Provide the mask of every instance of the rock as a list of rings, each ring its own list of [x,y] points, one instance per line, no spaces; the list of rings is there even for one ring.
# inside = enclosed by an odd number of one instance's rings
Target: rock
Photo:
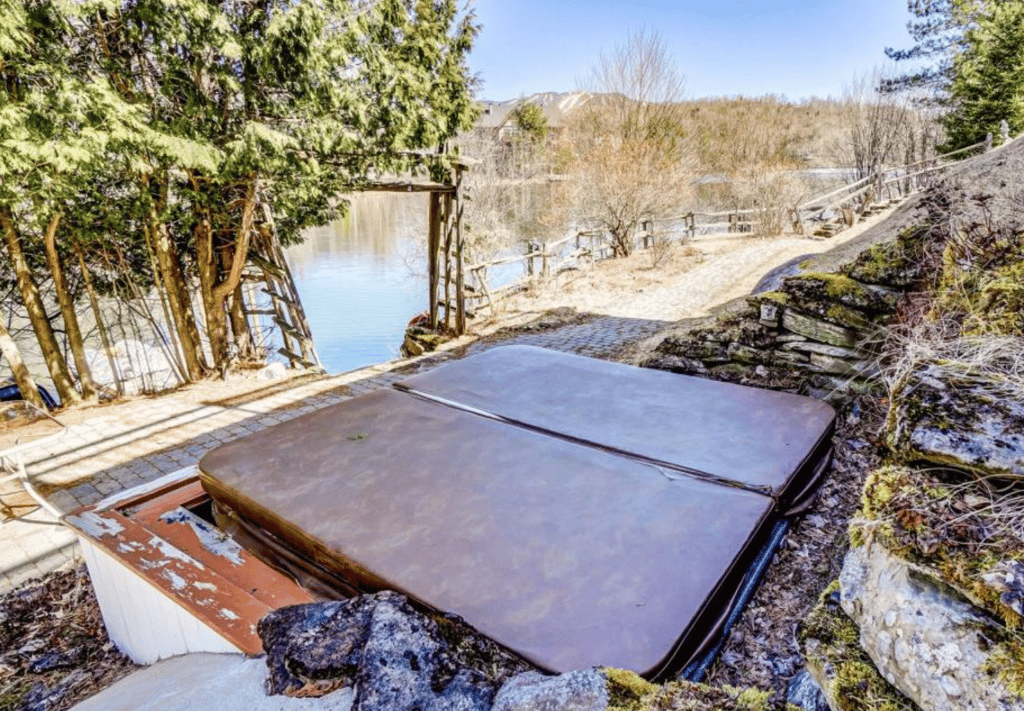
[[[407,333],[404,338],[402,349],[403,353],[410,357],[414,357],[422,355],[425,351],[423,346],[414,339],[411,335]]]
[[[810,357],[810,364],[819,372],[843,376],[869,376],[878,372],[877,367],[869,361],[844,359],[824,354],[811,352]]]
[[[676,337],[669,337],[658,346],[657,353],[664,355],[670,355],[690,359],[698,360],[706,364],[719,364],[728,362],[727,343],[720,340],[714,340],[704,337],[699,332]]]
[[[819,343],[805,341],[788,342],[782,347],[788,351],[799,351],[807,353],[815,353],[837,358],[862,359],[866,356],[862,351]]]
[[[782,350],[777,350],[772,353],[774,360],[800,365],[807,365],[810,361],[808,356],[804,354]]]
[[[851,329],[868,331],[875,327],[875,319],[880,323],[885,323],[889,318],[876,315],[872,317],[866,313],[836,302],[807,299],[798,300],[793,299],[790,307],[802,313],[832,324]]]
[[[731,361],[743,364],[766,364],[772,361],[771,354],[739,343],[733,343],[728,347],[728,352]]]
[[[831,711],[821,687],[806,669],[796,675],[790,682],[787,688],[786,699],[787,703],[805,711]]]
[[[287,370],[285,364],[278,362],[269,364],[258,371],[256,377],[259,381],[271,381],[283,378],[286,376]]]
[[[552,678],[535,672],[528,672],[512,678],[501,688],[494,700],[493,711],[604,711],[609,706],[609,696],[606,679],[603,673],[595,669],[570,672]]]
[[[889,418],[888,442],[891,449],[908,461],[922,460],[962,468],[979,474],[1024,478],[1024,401],[996,377],[964,374],[966,366],[927,364],[913,371],[893,389]]]
[[[791,303],[798,304],[808,301],[836,304],[842,304],[848,307],[876,314],[891,312],[895,307],[895,301],[890,292],[874,289],[864,285],[846,275],[829,273],[814,273],[788,278],[784,281],[783,291],[790,296]]]
[[[1018,561],[1004,561],[995,565],[986,573],[982,575],[982,579],[987,586],[1000,594],[1000,602],[1018,615],[1024,616],[1024,562]]]
[[[770,327],[777,327],[779,324],[779,319],[781,311],[781,307],[777,304],[765,302],[760,305],[760,317],[759,322],[763,325]]]
[[[842,273],[863,284],[880,285],[906,291],[923,281],[926,275],[924,271],[926,261],[922,257],[922,246],[930,231],[928,227],[907,227],[895,241],[876,245],[860,254],[854,262],[843,267]]]
[[[1006,684],[995,671],[991,660],[998,647],[993,641],[1002,637],[1005,631],[972,606],[952,594],[950,588],[911,568],[909,564],[892,554],[876,541],[870,541],[848,552],[840,578],[841,606],[860,629],[860,644],[885,678],[926,711],[954,709],[969,711],[1024,709],[1024,700],[1010,692]]]
[[[855,347],[860,339],[857,332],[787,308],[783,316],[783,327],[787,330],[813,340],[841,347],[851,348]]]
[[[689,358],[673,355],[661,355],[659,354],[645,360],[641,364],[642,367],[654,369],[664,370],[676,373],[690,375],[706,375],[707,369],[701,361]]]
[[[909,700],[884,679],[859,644],[860,632],[857,627],[843,611],[840,604],[839,582],[835,582],[822,593],[817,604],[801,624],[798,635],[807,665],[807,671],[816,683],[825,698],[827,707],[839,711],[868,708],[889,711],[910,711],[912,706]]]
[[[496,690],[509,677],[529,668],[478,634],[456,617],[431,617],[415,611],[403,596],[388,591],[342,601],[293,606],[272,612],[261,620],[257,629],[267,652],[268,692],[296,697],[318,696],[351,686],[355,691],[353,711],[427,711],[446,709],[469,711],[490,709]]]

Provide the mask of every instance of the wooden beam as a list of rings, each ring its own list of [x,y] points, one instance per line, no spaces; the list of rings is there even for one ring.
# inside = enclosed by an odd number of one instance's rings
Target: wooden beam
[[[293,308],[296,306],[295,302],[290,299],[279,294],[274,291],[265,288],[261,290],[261,291],[269,296],[274,300],[288,306]]]
[[[375,183],[360,187],[361,191],[370,192],[423,193],[421,192],[448,194],[454,194],[456,189],[454,185],[439,183],[388,182],[390,183]]]
[[[440,247],[441,229],[441,197],[439,193],[434,192],[430,194],[428,224],[428,316],[431,329],[436,329],[438,324],[437,292],[439,277],[438,252]]]
[[[284,348],[280,348],[277,352],[293,363],[297,363],[307,368],[312,368],[316,365],[304,358]]]

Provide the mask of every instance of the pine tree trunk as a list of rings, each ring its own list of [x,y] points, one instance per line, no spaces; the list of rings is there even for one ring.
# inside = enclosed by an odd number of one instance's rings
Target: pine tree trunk
[[[17,280],[18,287],[27,310],[43,356],[57,392],[65,405],[81,402],[81,396],[75,388],[67,365],[47,316],[43,302],[32,276],[21,245],[21,239],[14,225],[13,216],[9,208],[5,206],[0,208],[0,220]]]
[[[150,223],[148,232],[157,258],[160,274],[156,275],[161,279],[168,298],[177,334],[184,354],[186,371],[190,380],[197,380],[203,377],[207,369],[190,302],[187,298],[187,291],[184,287],[185,280],[175,248],[164,226],[159,222],[155,209],[150,212],[149,219]]]
[[[32,377],[22,359],[16,344],[4,324],[0,321],[0,351],[10,367],[23,399],[43,410],[47,409],[45,404]]]
[[[119,396],[124,396],[124,387],[114,351],[93,284],[90,273],[87,267],[83,250],[77,236],[73,236],[74,249],[79,263],[90,304],[101,340],[107,357],[115,387]]]
[[[218,271],[212,231],[207,220],[203,229],[197,231],[196,240],[198,263],[207,317],[207,329],[216,367],[222,370],[228,365],[228,333],[227,300],[240,284],[242,272],[246,263],[254,222],[257,186],[256,174],[250,174],[247,178],[241,220],[237,230],[230,261],[230,266],[223,278],[218,280]]]
[[[239,283],[231,294],[229,305],[229,313],[232,337],[234,342],[238,349],[239,357],[248,358],[254,353],[255,349],[248,323],[244,311],[244,299],[240,280]],[[222,267],[226,272],[230,272],[232,256],[228,249],[221,252],[222,262]]]
[[[213,248],[213,235],[209,219],[204,215],[200,220],[194,234],[197,258],[197,266],[204,310],[206,317],[206,329],[215,368],[223,371],[227,364],[228,345],[227,334],[227,322],[223,300],[218,302],[214,295],[219,271]]]
[[[60,214],[54,214],[50,220],[44,236],[44,245],[47,263],[51,271],[55,293],[62,315],[69,343],[78,372],[81,394],[86,401],[95,401],[98,396],[98,391],[87,360],[83,338],[74,303],[68,290],[56,243],[56,233],[61,218]]]

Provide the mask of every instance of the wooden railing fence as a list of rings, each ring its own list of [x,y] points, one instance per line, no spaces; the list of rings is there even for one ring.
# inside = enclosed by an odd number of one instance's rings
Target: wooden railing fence
[[[943,172],[970,154],[992,150],[992,135],[986,141],[943,155],[900,166],[881,169],[863,178],[786,209],[793,233],[805,235],[816,225],[813,236],[824,238],[854,224],[859,218],[884,199],[891,201],[906,197],[927,187]],[[473,317],[477,311],[487,308],[493,312],[495,304],[502,299],[526,289],[529,284],[566,270],[583,268],[613,255],[611,239],[606,232],[598,230],[582,230],[570,236],[551,241],[529,241],[523,255],[510,255],[468,265],[464,269],[471,278],[466,287],[467,313]],[[653,219],[645,220],[634,237],[636,246],[645,249],[652,247],[658,239],[689,240],[734,234],[753,234],[761,225],[765,207],[716,212],[692,212],[661,220],[663,227],[659,230]],[[517,263],[523,264],[522,276],[493,289],[488,270]]]

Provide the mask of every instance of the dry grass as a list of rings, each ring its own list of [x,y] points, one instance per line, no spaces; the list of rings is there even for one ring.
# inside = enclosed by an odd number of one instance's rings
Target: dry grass
[[[887,332],[881,371],[891,393],[903,382],[911,372],[925,364],[939,364],[948,372],[967,378],[980,387],[985,387],[986,380],[997,391],[992,394],[1024,398],[1024,337],[1005,335],[961,336],[961,322],[952,319],[922,320],[912,326]]]

